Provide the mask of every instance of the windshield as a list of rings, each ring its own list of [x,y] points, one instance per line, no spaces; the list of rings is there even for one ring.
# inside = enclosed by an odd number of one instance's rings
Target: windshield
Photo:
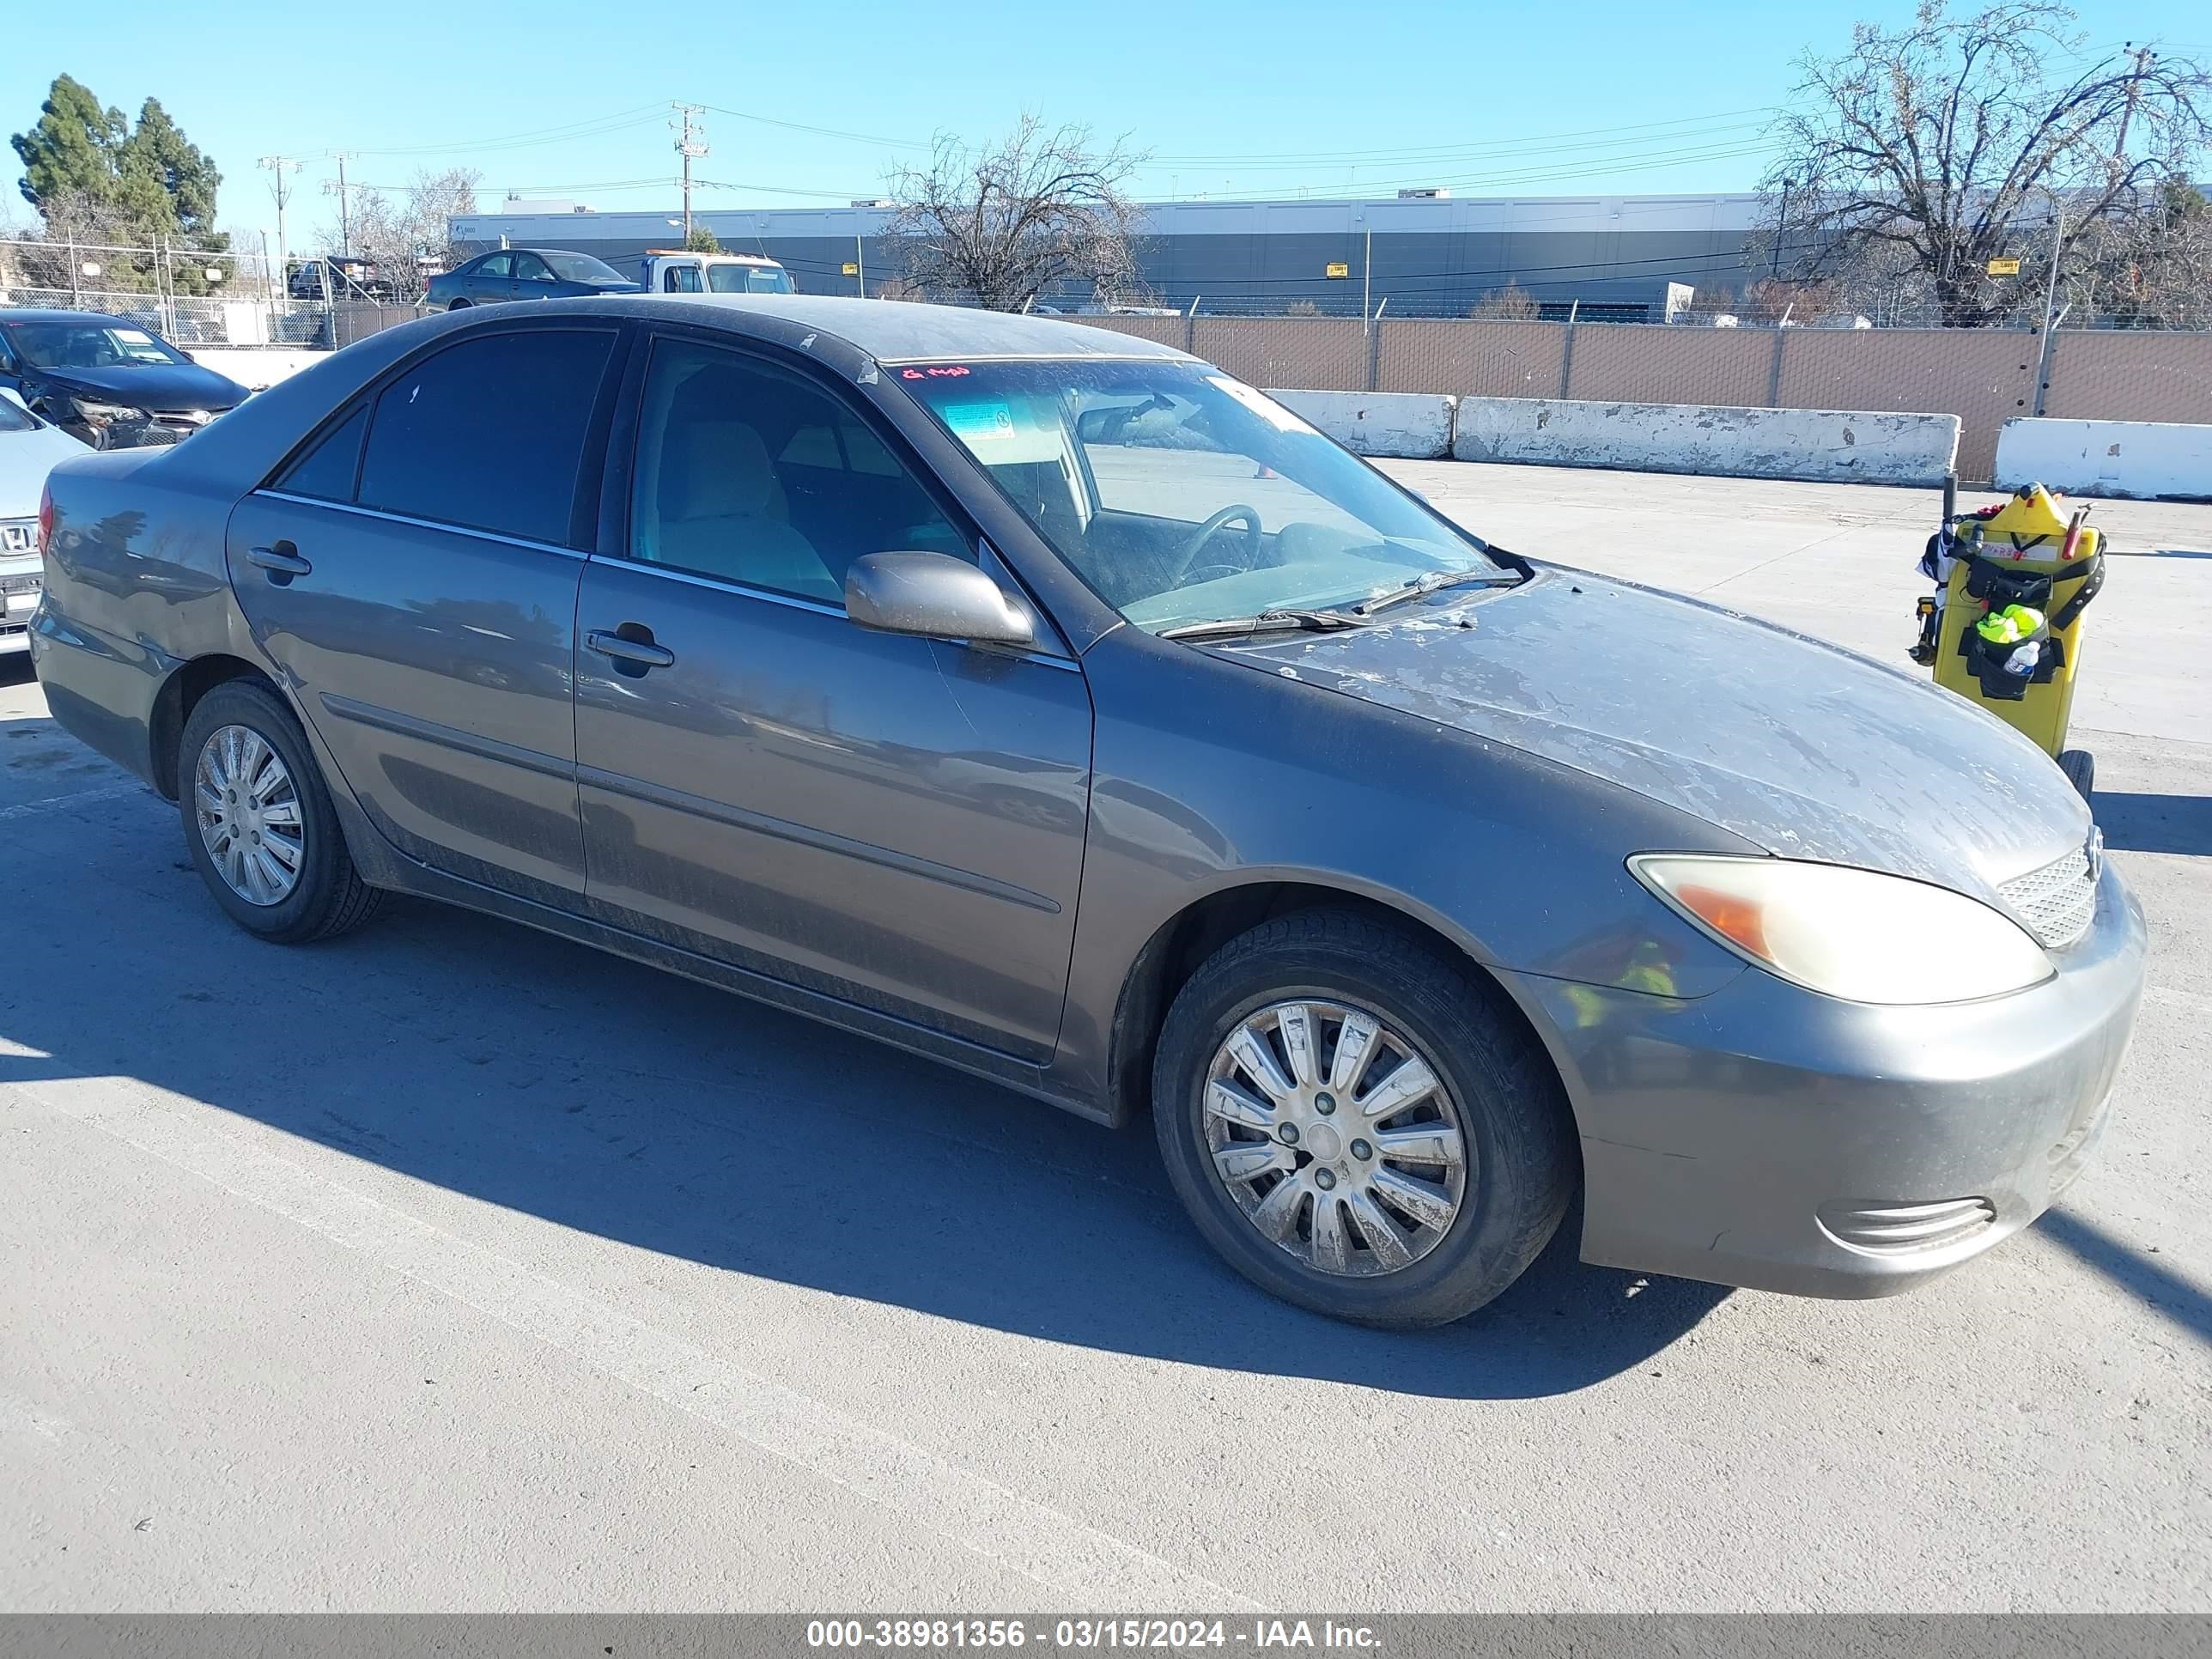
[[[793,291],[787,272],[780,267],[767,267],[737,264],[710,264],[706,270],[710,291],[720,293],[771,293],[787,294]]]
[[[594,258],[569,252],[547,251],[538,254],[559,280],[587,283],[619,283],[629,281],[611,267]]]
[[[0,434],[34,430],[41,424],[9,396],[0,395]]]
[[[1017,507],[1091,586],[1131,622],[1151,631],[1285,609],[1333,609],[1356,605],[1438,573],[1500,570],[1471,538],[1262,394],[1204,365],[1175,362],[1057,361],[910,365],[889,371],[981,462]]]
[[[180,364],[188,361],[151,332],[121,322],[41,321],[7,324],[4,333],[15,355],[29,366],[43,368],[88,368]]]

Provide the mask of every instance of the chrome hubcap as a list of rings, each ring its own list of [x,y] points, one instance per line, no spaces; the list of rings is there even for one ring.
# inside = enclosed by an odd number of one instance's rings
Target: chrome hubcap
[[[203,745],[194,770],[195,815],[199,835],[216,871],[235,895],[257,907],[280,904],[296,887],[304,860],[304,825],[297,788],[282,758],[259,732],[233,724],[216,729]]]
[[[1238,1024],[1216,1052],[1205,1083],[1205,1131],[1217,1174],[1239,1208],[1264,1237],[1305,1266],[1341,1276],[1372,1276],[1398,1271],[1421,1259],[1443,1240],[1465,1200],[1469,1158],[1462,1115],[1449,1091],[1407,1038],[1372,1012],[1343,1003],[1300,1000],[1270,1005]]]

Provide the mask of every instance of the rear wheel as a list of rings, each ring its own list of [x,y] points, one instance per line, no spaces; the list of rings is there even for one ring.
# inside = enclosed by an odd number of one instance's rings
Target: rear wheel
[[[373,915],[383,896],[361,880],[316,763],[294,716],[272,690],[251,681],[231,681],[212,689],[194,708],[180,741],[178,771],[180,811],[190,855],[216,902],[242,928],[277,943],[304,943],[347,931]]]
[[[1437,1325],[1466,1316],[1504,1291],[1540,1253],[1564,1215],[1577,1176],[1570,1116],[1556,1077],[1528,1035],[1467,963],[1408,933],[1352,911],[1314,911],[1277,919],[1231,942],[1200,967],[1177,997],[1164,1024],[1154,1073],[1155,1124],[1170,1178],[1200,1231],[1234,1267],[1273,1294],[1329,1316],[1385,1328]]]
[[[453,301],[447,308],[450,311],[456,311],[465,308],[469,308],[472,302],[465,298]]]

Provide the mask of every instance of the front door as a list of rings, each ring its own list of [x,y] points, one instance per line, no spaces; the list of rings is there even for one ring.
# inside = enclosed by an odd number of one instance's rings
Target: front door
[[[837,390],[810,375],[709,344],[668,337],[653,343],[635,411],[630,514],[620,557],[593,556],[579,597],[576,734],[590,901],[603,919],[945,1034],[1039,1062],[1053,1053],[1064,998],[1086,820],[1091,714],[1085,681],[1072,657],[1002,653],[862,630],[843,614],[842,577],[854,558],[911,548],[976,556],[977,543]]]
[[[573,544],[579,465],[616,337],[611,329],[526,327],[474,334],[417,362],[343,413],[272,485],[241,501],[229,521],[228,562],[242,611],[376,827],[403,852],[434,868],[547,902],[576,903],[584,875],[575,793],[572,690],[574,605],[585,556]]]
[[[477,267],[467,280],[468,297],[478,303],[501,303],[514,297],[514,254],[504,250],[489,256]]]

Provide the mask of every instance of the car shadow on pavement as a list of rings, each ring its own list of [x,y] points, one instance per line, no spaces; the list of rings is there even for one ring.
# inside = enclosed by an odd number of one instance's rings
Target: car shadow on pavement
[[[136,790],[117,798],[110,772],[100,799],[40,808],[9,826],[19,855],[56,874],[19,890],[14,973],[0,981],[0,1080],[128,1077],[483,1201],[647,1251],[1061,1343],[1214,1367],[1334,1380],[1418,1395],[1506,1399],[1562,1395],[1651,1362],[1729,1294],[1720,1288],[1581,1265],[1574,1217],[1520,1284],[1471,1319],[1435,1333],[1389,1334],[1340,1325],[1274,1302],[1218,1263],[1181,1213],[1144,1125],[1118,1133],[853,1036],[513,925],[423,903],[398,902],[371,928],[325,945],[287,951],[246,938],[222,918],[185,858],[173,806]]]
[[[2212,796],[2098,791],[2094,794],[2094,813],[2110,850],[2198,855],[2212,854]]]
[[[2036,1224],[2038,1232],[2192,1335],[2198,1342],[2212,1347],[2212,1295],[2146,1254],[2063,1206],[2048,1210]]]

